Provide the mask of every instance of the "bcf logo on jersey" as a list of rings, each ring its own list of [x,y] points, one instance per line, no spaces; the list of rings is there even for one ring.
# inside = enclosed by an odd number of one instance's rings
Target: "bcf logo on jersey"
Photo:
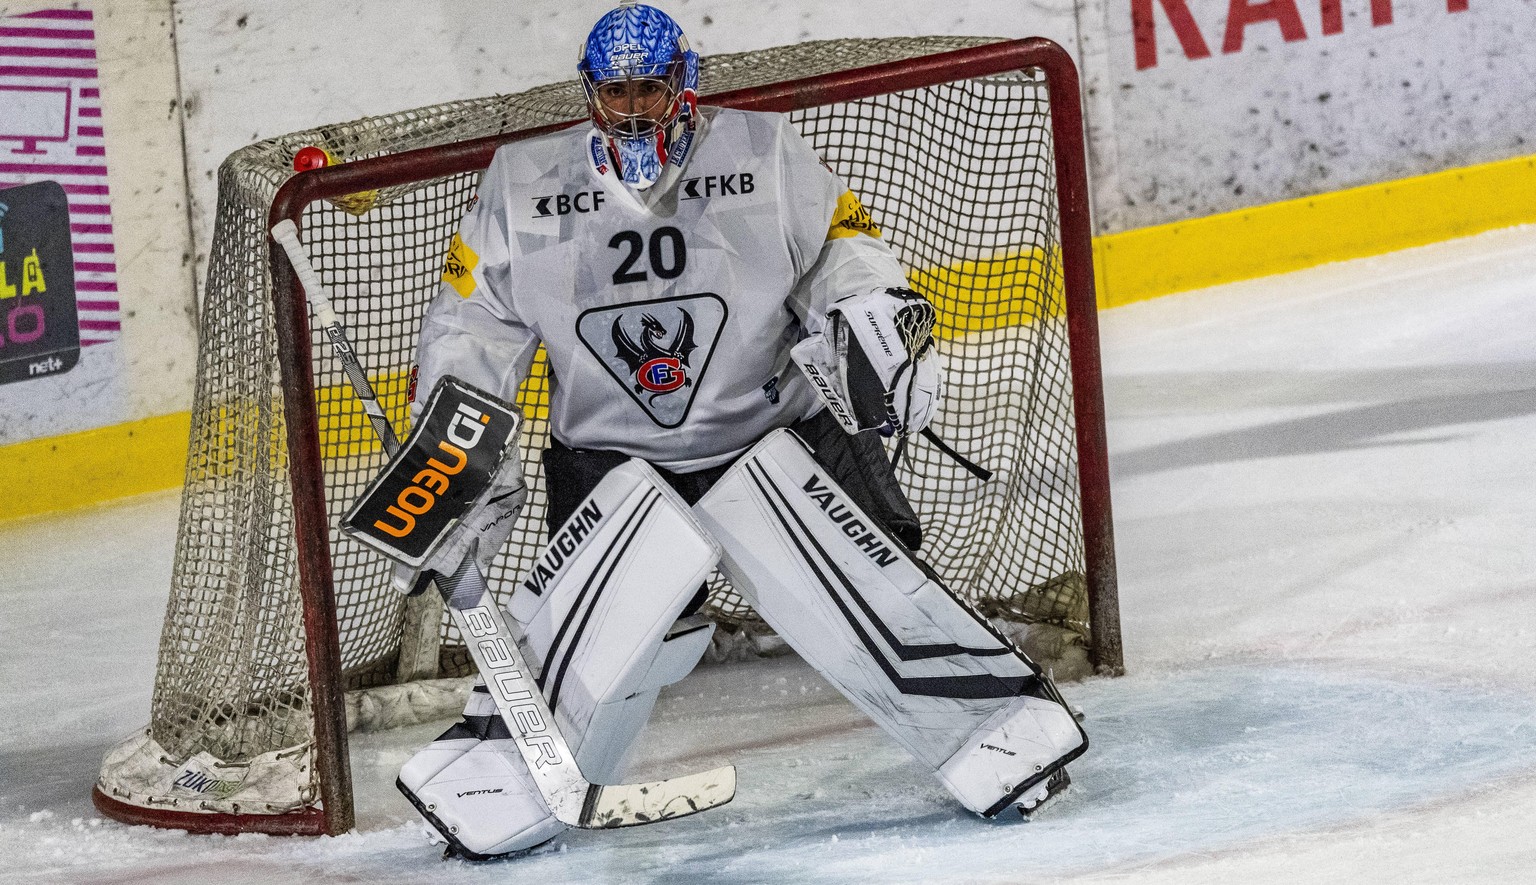
[[[550,217],[567,215],[573,212],[583,214],[599,211],[604,202],[604,193],[600,191],[584,191],[573,194],[564,193],[533,198],[535,213],[533,217]]]

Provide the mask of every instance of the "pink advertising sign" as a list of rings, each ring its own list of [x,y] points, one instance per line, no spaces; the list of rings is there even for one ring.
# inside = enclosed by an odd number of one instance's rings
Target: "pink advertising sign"
[[[6,189],[47,181],[57,182],[67,196],[81,346],[90,346],[116,340],[121,328],[113,229],[93,15],[90,9],[54,9],[0,18],[0,202]]]

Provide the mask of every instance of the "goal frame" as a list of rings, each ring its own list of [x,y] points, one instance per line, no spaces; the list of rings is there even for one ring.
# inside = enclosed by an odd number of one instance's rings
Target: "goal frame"
[[[784,112],[1031,68],[1044,70],[1050,107],[1067,331],[1071,362],[1085,571],[1092,639],[1089,656],[1099,674],[1123,673],[1097,318],[1084,123],[1078,74],[1068,53],[1045,37],[1000,42],[766,86],[740,89],[702,97],[699,103],[755,111]],[[127,805],[95,791],[97,808],[121,821],[211,833],[341,834],[355,824],[332,559],[308,311],[303,291],[280,246],[267,239],[279,363],[284,377],[283,402],[300,594],[302,599],[319,804],[272,820],[267,815],[205,814]],[[318,201],[428,179],[483,170],[501,145],[584,124],[574,120],[298,172],[277,190],[266,227],[288,219],[301,228],[306,207]]]

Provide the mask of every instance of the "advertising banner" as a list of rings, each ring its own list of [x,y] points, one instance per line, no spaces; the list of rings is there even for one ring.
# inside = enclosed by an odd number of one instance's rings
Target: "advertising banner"
[[[48,181],[0,190],[0,385],[64,372],[76,366],[81,349],[71,246],[69,208],[64,190],[57,182]]]
[[[47,9],[0,18],[0,337],[0,444],[110,424],[123,419],[123,359],[119,351],[122,308],[118,298],[117,267],[93,12],[79,3],[73,8]]]

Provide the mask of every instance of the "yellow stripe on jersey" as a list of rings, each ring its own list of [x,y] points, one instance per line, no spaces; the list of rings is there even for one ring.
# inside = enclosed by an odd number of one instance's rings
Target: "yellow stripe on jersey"
[[[477,287],[471,272],[478,266],[479,256],[465,244],[460,235],[456,232],[452,239],[444,264],[442,279],[456,290],[461,297],[468,298]]]
[[[827,235],[828,240],[848,237],[863,234],[878,238],[882,237],[881,231],[875,226],[871,214],[864,208],[856,195],[850,189],[840,197]]]

